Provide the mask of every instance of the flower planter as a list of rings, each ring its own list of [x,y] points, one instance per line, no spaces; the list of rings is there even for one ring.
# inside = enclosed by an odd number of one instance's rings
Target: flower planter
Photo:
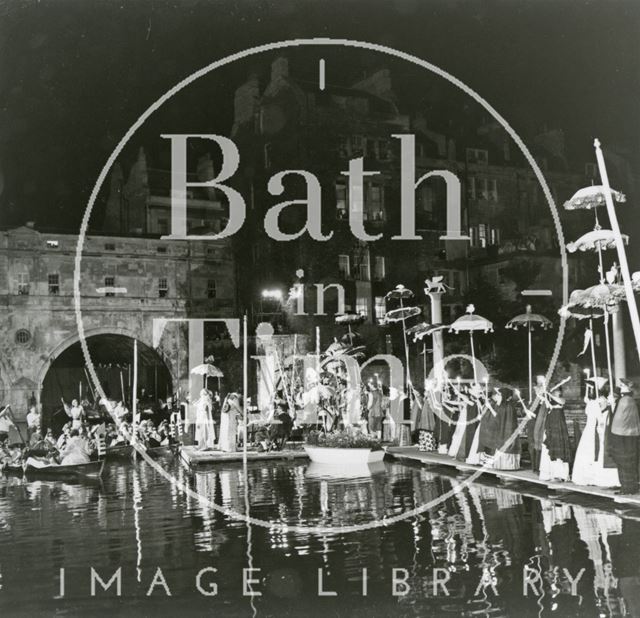
[[[381,462],[385,454],[384,450],[373,450],[369,448],[342,448],[304,445],[304,448],[311,461],[315,463],[342,465],[354,465]]]

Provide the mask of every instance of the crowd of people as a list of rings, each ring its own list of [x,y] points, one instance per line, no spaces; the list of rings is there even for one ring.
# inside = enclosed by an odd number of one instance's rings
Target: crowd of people
[[[85,406],[74,398],[69,405],[62,399],[64,413],[69,419],[58,433],[51,427],[44,429],[42,417],[35,403],[30,404],[26,417],[27,433],[25,438],[13,416],[10,405],[0,410],[0,467],[10,466],[15,467],[20,466],[30,458],[34,458],[43,463],[63,465],[72,465],[88,463],[100,454],[101,450],[130,444],[134,440],[145,449],[175,444],[179,433],[180,420],[176,417],[160,420],[157,424],[151,419],[138,419],[134,427],[131,414],[123,402],[111,402],[111,415],[104,413],[99,422],[90,423]],[[9,443],[10,431],[15,431],[20,440]]]
[[[448,380],[445,388],[432,380],[427,380],[422,395],[414,390],[411,422],[420,450],[437,452],[470,464],[482,465],[499,470],[516,470],[521,468],[523,460],[521,433],[527,437],[529,465],[542,481],[571,481],[576,484],[619,489],[618,493],[633,494],[639,491],[640,418],[637,405],[632,395],[633,384],[625,379],[617,380],[615,393],[609,393],[606,380],[599,377],[588,380],[584,399],[586,422],[575,448],[570,437],[564,411],[562,383],[549,389],[544,376],[537,376],[532,404],[526,404],[517,390],[473,383],[468,385]],[[377,396],[371,396],[369,402],[369,428],[371,432],[379,433],[380,420],[379,401],[385,401],[381,387]]]

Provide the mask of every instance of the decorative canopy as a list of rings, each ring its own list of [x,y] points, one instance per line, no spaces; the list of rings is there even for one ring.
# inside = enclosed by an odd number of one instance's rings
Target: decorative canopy
[[[454,332],[457,334],[460,332],[481,331],[486,332],[493,332],[493,324],[487,319],[481,316],[474,314],[475,308],[473,304],[467,306],[466,314],[453,322],[449,328],[449,332]]]
[[[401,307],[387,312],[384,318],[385,323],[391,323],[403,321],[421,314],[421,309],[418,307]]]
[[[401,299],[401,300],[410,298],[414,296],[414,293],[403,285],[399,283],[394,289],[387,293],[385,298],[388,300],[391,299]]]
[[[552,322],[544,316],[540,314],[532,313],[532,309],[530,305],[527,305],[525,314],[520,314],[511,319],[506,325],[506,328],[516,330],[522,326],[529,328],[541,327],[544,331],[552,326]]]
[[[438,331],[448,328],[448,325],[444,324],[436,324],[430,325],[425,322],[421,323],[408,329],[407,330],[407,335],[413,336],[414,343],[419,340],[423,340],[425,336],[429,336],[433,334]]]
[[[575,241],[571,242],[566,245],[567,250],[571,253],[578,251],[594,251],[600,248],[601,250],[612,249],[616,248],[616,241],[613,231],[605,229],[597,229],[585,234]],[[626,234],[621,234],[624,244],[628,244],[629,238]]]
[[[581,308],[590,310],[594,309],[611,313],[616,311],[621,300],[625,299],[625,293],[624,286],[616,284],[609,284],[601,283],[582,290],[574,290],[571,294],[566,308],[571,312],[576,308]]]
[[[600,185],[596,185],[583,188],[579,190],[568,200],[564,204],[564,208],[567,210],[591,209],[605,204],[605,188]],[[621,203],[626,202],[626,196],[620,192],[611,189],[611,194],[614,201]]]
[[[339,314],[335,316],[335,323],[338,324],[352,325],[353,324],[360,324],[364,322],[367,317],[360,313],[345,313],[343,314]]]
[[[191,369],[190,373],[196,375],[200,375],[210,377],[220,378],[224,376],[223,372],[217,367],[209,363],[204,363],[195,367]]]

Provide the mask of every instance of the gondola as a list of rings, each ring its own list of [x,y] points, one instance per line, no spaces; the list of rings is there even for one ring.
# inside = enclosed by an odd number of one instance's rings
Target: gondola
[[[121,445],[107,447],[106,452],[106,457],[110,459],[127,459],[133,457],[135,449],[131,444],[119,444]],[[178,444],[173,444],[171,445],[163,445],[161,446],[148,448],[144,451],[148,456],[153,458],[172,455],[176,453],[178,448]]]
[[[105,464],[105,460],[97,460],[82,464],[64,465],[45,463],[29,457],[24,464],[24,472],[27,477],[36,478],[64,478],[87,479],[97,479],[101,478]]]
[[[24,475],[24,471],[22,462],[15,463],[8,463],[3,465],[1,469],[3,474],[7,476],[21,477]]]

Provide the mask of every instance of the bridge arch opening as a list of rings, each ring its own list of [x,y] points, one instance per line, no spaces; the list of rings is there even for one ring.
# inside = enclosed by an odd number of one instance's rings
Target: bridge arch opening
[[[85,400],[91,409],[97,406],[99,397],[87,369],[80,342],[76,341],[63,350],[50,365],[42,382],[41,401],[44,426],[59,430],[68,419],[64,413],[61,399],[68,403],[73,399]],[[123,400],[129,408],[132,401],[134,339],[126,335],[104,333],[87,337],[86,341],[92,361],[101,384],[107,397],[117,400]],[[173,393],[171,374],[165,362],[157,351],[138,340],[138,405],[155,409]]]

